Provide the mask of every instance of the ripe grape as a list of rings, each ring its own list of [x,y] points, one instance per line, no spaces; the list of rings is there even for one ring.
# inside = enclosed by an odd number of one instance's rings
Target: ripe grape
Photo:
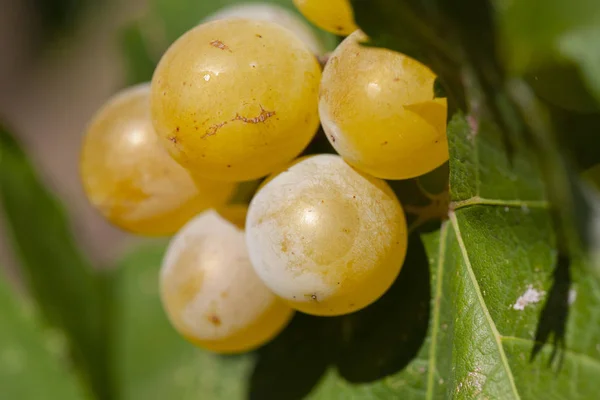
[[[321,74],[319,65],[314,56],[292,32],[274,23],[239,19],[210,21],[189,31],[180,38],[167,50],[156,69],[152,82],[152,114],[155,127],[163,143],[176,161],[199,176],[218,180],[237,181],[252,180],[266,175],[295,157],[306,147],[318,129],[318,87]]]
[[[250,263],[244,239],[244,233],[235,220],[246,211],[233,210],[233,221],[229,220],[230,215],[221,214],[214,210],[207,210],[186,224],[171,242],[164,259],[160,275],[161,298],[168,317],[178,332],[189,341],[203,348],[220,353],[234,353],[246,351],[259,346],[273,337],[286,326],[293,313],[292,309],[273,294],[256,275]]]
[[[428,68],[415,60],[391,50],[360,46],[360,42],[366,38],[362,31],[357,31],[343,41],[333,53],[324,70],[320,91],[319,111],[324,130],[331,144],[346,161],[357,168],[383,179],[405,179],[422,175],[443,164],[449,157],[446,136],[446,124],[447,108],[446,99],[434,98],[433,88],[435,76]]]
[[[243,18],[247,19],[272,22],[280,25],[292,31],[297,37],[301,39],[312,52],[317,55],[323,54],[325,50],[321,41],[310,26],[299,16],[283,7],[270,3],[247,3],[245,4],[234,4],[223,8],[203,20],[205,22],[216,20],[236,18]]]
[[[354,21],[354,14],[349,0],[293,0],[294,3],[297,8],[306,18],[317,26],[327,31],[335,34],[344,36],[349,35],[353,32],[358,29]]]
[[[233,192],[235,186],[230,183],[215,182],[201,178],[194,179],[188,172],[174,161],[162,147],[152,125],[150,114],[150,84],[142,84],[123,91],[111,98],[96,114],[90,124],[84,139],[80,165],[82,182],[89,201],[112,223],[128,231],[150,235],[165,235],[172,234],[198,213],[207,208],[224,204]]]
[[[257,273],[267,286],[296,309],[313,315],[341,315],[361,309],[378,299],[391,285],[400,271],[406,251],[407,241],[407,228],[402,208],[395,195],[384,181],[358,172],[336,155],[316,155],[302,159],[266,183],[252,200],[246,222],[246,238],[251,261]]]

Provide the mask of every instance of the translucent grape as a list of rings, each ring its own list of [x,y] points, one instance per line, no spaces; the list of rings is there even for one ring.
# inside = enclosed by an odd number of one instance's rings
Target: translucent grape
[[[246,222],[246,239],[251,261],[257,273],[268,287],[297,310],[314,315],[340,315],[358,310],[374,302],[389,288],[400,271],[406,251],[407,241],[407,228],[402,208],[395,195],[384,181],[358,172],[336,155],[318,155],[302,159],[266,183],[252,200]]]
[[[273,294],[256,275],[250,263],[242,229],[237,226],[236,217],[240,216],[239,209],[233,211],[235,221],[229,221],[226,217],[213,210],[205,211],[187,224],[172,240],[165,256],[160,275],[161,298],[168,317],[178,332],[189,341],[203,348],[220,353],[237,353],[253,349],[268,341],[286,326],[293,313],[292,309]]]
[[[125,90],[113,97],[97,112],[90,124],[84,139],[80,163],[81,178],[89,201],[113,224],[131,232],[150,235],[169,235],[176,231],[195,215],[207,208],[224,204],[233,192],[234,184],[210,181],[202,178],[193,179],[189,173],[174,161],[162,147],[152,125],[150,115],[150,84],[143,84]]]
[[[308,24],[301,17],[285,8],[272,3],[246,3],[242,4],[233,4],[223,8],[203,20],[205,22],[222,19],[243,18],[252,20],[267,21],[276,23],[292,31],[297,37],[301,39],[312,52],[317,55],[323,54],[325,50],[321,41],[314,32],[312,27]]]
[[[293,0],[294,3],[297,8],[306,18],[317,26],[329,32],[339,35],[346,36],[358,29],[354,21],[354,14],[349,0]]]
[[[348,163],[379,178],[390,179],[406,179],[422,175],[443,164],[449,158],[446,134],[446,122],[447,110],[446,99],[434,98],[433,88],[435,76],[427,67],[411,58],[390,50],[360,46],[359,42],[367,38],[358,30],[343,41],[333,53],[324,70],[320,91],[319,112],[323,127],[331,144]]]
[[[152,112],[154,125],[163,143],[177,162],[200,176],[217,180],[240,181],[255,179],[266,175],[295,157],[306,147],[318,128],[318,87],[321,74],[319,65],[311,51],[290,31],[274,23],[239,19],[213,21],[199,26],[186,33],[171,46],[160,61],[152,81]]]

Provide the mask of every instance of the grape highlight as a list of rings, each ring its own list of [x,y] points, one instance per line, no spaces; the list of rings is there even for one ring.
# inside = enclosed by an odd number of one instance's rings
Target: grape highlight
[[[189,172],[176,163],[161,146],[152,125],[149,111],[150,84],[142,84],[118,93],[99,110],[91,121],[84,139],[80,162],[81,180],[89,201],[107,220],[126,231],[146,235],[169,235],[174,233],[190,219],[205,209],[224,204],[234,191],[234,184],[192,177]]]
[[[327,316],[346,314],[363,308],[375,301],[389,288],[399,273],[406,252],[407,240],[407,228],[402,208],[395,195],[385,182],[357,171],[335,155],[318,155],[305,158],[295,163],[265,184],[251,201],[246,222],[246,240],[251,260],[256,272],[269,288],[295,309],[310,314]]]
[[[151,105],[154,125],[164,145],[175,160],[198,176],[225,181],[244,181],[263,177],[293,159],[308,145],[318,128],[318,87],[321,75],[320,66],[311,51],[290,31],[274,23],[241,19],[210,21],[189,31],[176,41],[163,56],[153,76]]]
[[[447,105],[445,98],[434,98],[433,88],[435,76],[430,69],[413,59],[391,50],[361,46],[367,37],[359,30],[345,39],[334,52],[325,67],[320,88],[319,111],[322,124],[328,139],[337,152],[350,164],[376,177],[386,179],[407,179],[422,175],[438,167],[448,160],[449,155],[446,134]]]
[[[172,240],[166,253],[160,275],[161,298],[166,312],[172,324],[181,335],[199,347],[219,353],[237,353],[254,349],[272,338],[286,326],[293,314],[291,308],[271,293],[256,275],[250,263],[242,229],[237,226],[236,220],[241,213],[245,214],[245,208],[231,211],[234,219],[229,221],[227,213],[221,214],[214,210],[205,211],[187,224]]]

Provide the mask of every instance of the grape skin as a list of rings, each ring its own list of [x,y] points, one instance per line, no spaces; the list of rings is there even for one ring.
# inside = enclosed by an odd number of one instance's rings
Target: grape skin
[[[306,18],[317,26],[324,30],[334,34],[346,36],[358,29],[354,21],[354,14],[349,0],[294,0],[294,5]]]
[[[256,275],[248,259],[243,230],[238,227],[235,221],[231,222],[215,210],[208,210],[193,219],[173,238],[165,256],[160,274],[161,299],[170,321],[181,335],[199,347],[219,353],[236,353],[251,350],[268,341],[286,326],[293,314],[289,306],[272,294]],[[245,206],[240,213],[240,209],[232,211],[236,218],[245,213]]]
[[[384,181],[359,173],[336,155],[317,155],[300,160],[265,184],[251,202],[246,223],[246,239],[251,261],[257,273],[269,288],[299,311],[316,315],[341,315],[361,309],[378,299],[390,286],[398,275],[406,252],[407,230],[402,208],[395,195]]]
[[[190,174],[173,160],[161,146],[152,126],[149,109],[150,84],[142,84],[122,91],[108,100],[92,119],[84,139],[80,163],[81,178],[87,196],[91,204],[100,211],[106,219],[125,230],[135,233],[149,235],[171,235],[195,215],[207,208],[224,204],[234,191],[234,184],[192,178]]]
[[[186,33],[173,44],[161,59],[152,80],[152,114],[155,127],[164,145],[175,160],[195,174],[216,180],[241,181],[256,179],[266,175],[293,159],[306,147],[319,127],[318,110],[318,87],[321,75],[320,67],[314,56],[291,31],[269,22],[232,19],[213,21],[199,26]]]
[[[362,32],[357,31],[344,40],[333,53],[324,70],[320,89],[319,110],[321,120],[328,139],[337,152],[350,164],[374,176],[385,179],[407,179],[422,175],[442,165],[449,157],[446,133],[447,99],[434,98],[433,87],[435,76],[427,67],[402,54],[385,49],[370,48],[359,45],[367,38]]]
[[[303,41],[313,54],[318,55],[324,54],[325,50],[321,41],[307,23],[296,14],[283,7],[270,3],[247,3],[245,4],[234,4],[223,8],[205,18],[202,22],[203,23],[215,20],[235,18],[242,18],[254,20],[273,22],[290,30],[299,38]]]

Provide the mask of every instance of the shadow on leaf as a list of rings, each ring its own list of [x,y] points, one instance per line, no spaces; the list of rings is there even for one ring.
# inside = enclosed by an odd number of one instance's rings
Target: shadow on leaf
[[[535,343],[531,352],[530,361],[535,359],[546,344],[551,340],[553,348],[548,364],[550,366],[556,361],[558,356],[557,372],[561,368],[563,360],[565,347],[565,334],[569,308],[569,293],[571,284],[570,267],[570,258],[565,255],[559,254],[556,267],[553,272],[553,282],[548,295],[547,299],[541,312],[535,336]]]
[[[399,277],[387,293],[375,303],[363,310],[350,315],[338,317],[313,317],[298,313],[291,323],[282,334],[257,352],[257,362],[251,376],[248,398],[265,400],[285,398],[291,400],[302,399],[310,392],[330,366],[336,365],[342,377],[351,382],[370,382],[398,372],[407,366],[416,356],[426,337],[429,318],[430,284],[428,262],[423,244],[418,236],[414,235],[410,239],[406,261]]]
[[[337,343],[337,323],[336,318],[319,318],[297,313],[288,327],[275,340],[258,350],[256,365],[250,378],[250,384],[248,399],[253,400],[275,400],[283,399],[290,400],[303,399],[312,389],[319,380],[333,360]]]
[[[341,318],[341,348],[337,362],[338,371],[347,380],[353,382],[370,382],[395,373],[405,368],[416,356],[424,342],[427,332],[430,309],[430,282],[428,261],[423,244],[418,236],[412,235],[409,242],[409,250],[401,274],[389,291],[378,301],[364,310]]]

